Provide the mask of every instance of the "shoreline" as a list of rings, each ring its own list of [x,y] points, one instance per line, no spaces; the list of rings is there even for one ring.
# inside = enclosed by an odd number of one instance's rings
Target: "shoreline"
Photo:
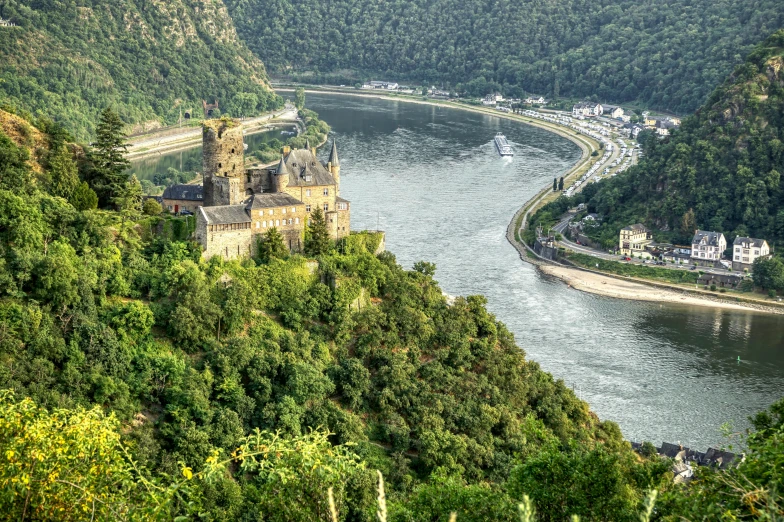
[[[697,295],[684,289],[674,288],[664,283],[658,283],[654,286],[638,279],[625,279],[578,268],[543,264],[538,267],[543,274],[557,278],[576,290],[611,298],[668,304],[692,306],[756,313],[766,313],[780,315],[784,314],[784,310],[776,307],[746,302],[731,302],[718,296]]]

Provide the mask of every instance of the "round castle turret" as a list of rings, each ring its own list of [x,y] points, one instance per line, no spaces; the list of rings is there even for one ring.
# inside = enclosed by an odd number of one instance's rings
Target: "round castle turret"
[[[276,173],[274,177],[275,192],[284,192],[288,185],[289,181],[289,170],[285,163],[283,156],[278,165]]]
[[[203,121],[203,162],[204,206],[238,204],[244,195],[242,179],[244,174],[244,142],[242,126],[239,120],[224,118]]]
[[[333,140],[332,148],[328,160],[328,169],[332,175],[336,183],[336,192],[339,197],[340,191],[340,164],[337,151],[336,142]]]

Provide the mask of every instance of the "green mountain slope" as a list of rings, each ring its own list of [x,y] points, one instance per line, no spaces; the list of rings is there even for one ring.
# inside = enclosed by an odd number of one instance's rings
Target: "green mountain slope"
[[[634,1],[630,0],[569,1],[403,0],[381,2],[305,0],[226,0],[241,36],[275,74],[305,71],[344,73],[351,70],[395,80],[409,79],[463,87],[477,96],[501,84],[509,94],[521,93],[518,88],[534,93],[578,97],[593,96],[617,102],[637,100],[649,106],[684,113],[693,111],[761,38],[784,25],[784,7],[776,0],[735,1],[717,0]]]
[[[680,242],[688,242],[695,227],[724,232],[731,240],[737,235],[749,235],[780,244],[784,243],[784,188],[780,180],[784,167],[784,30],[780,30],[756,47],[748,57],[710,97],[695,115],[684,120],[679,130],[666,140],[648,139],[645,160],[625,174],[588,188],[589,206],[606,217],[604,226],[608,238],[617,241],[617,230],[639,220]]]
[[[102,2],[92,0],[36,1],[0,0],[0,17],[18,24],[11,28],[0,27],[0,101],[40,116],[55,118],[82,139],[91,138],[99,112],[107,106],[113,106],[128,124],[154,120],[177,121],[181,112],[190,109],[201,115],[203,98],[210,102],[216,98],[230,112],[237,93],[252,93],[256,98],[257,110],[279,106],[280,101],[269,88],[263,65],[237,38],[233,24],[221,0],[125,0]]]
[[[266,262],[201,260],[199,246],[186,240],[189,228],[185,218],[143,215],[128,196],[121,212],[77,209],[60,196],[64,185],[76,186],[75,151],[51,136],[0,110],[0,158],[0,448],[0,510],[22,520],[28,483],[35,492],[36,520],[82,520],[83,487],[98,488],[126,507],[100,505],[101,520],[117,520],[109,512],[154,508],[153,500],[136,502],[136,494],[164,495],[167,491],[129,483],[139,470],[168,483],[228,458],[255,428],[277,432],[284,440],[330,431],[329,443],[303,456],[302,470],[279,478],[276,470],[293,463],[285,442],[261,468],[232,466],[204,484],[197,501],[131,520],[173,520],[166,514],[205,513],[199,520],[325,520],[326,486],[334,485],[347,521],[375,521],[371,469],[381,469],[387,478],[390,498],[401,510],[411,501],[419,513],[432,506],[432,517],[401,517],[395,520],[433,520],[464,504],[460,520],[517,520],[514,507],[523,486],[542,513],[574,512],[594,520],[600,513],[616,520],[633,520],[646,488],[658,486],[667,465],[639,460],[612,421],[600,421],[572,391],[527,359],[509,332],[486,308],[482,296],[459,298],[450,306],[433,277],[435,267],[425,262],[405,271],[390,253],[373,254],[380,238],[356,236],[314,259],[292,256]],[[16,415],[13,408],[26,396],[45,408],[66,408],[68,412]],[[117,416],[103,428],[78,413],[79,407],[98,408]],[[331,466],[344,450],[363,463],[360,468]],[[554,462],[562,467],[557,489],[540,473]],[[123,456],[116,445],[118,422],[129,453]],[[289,496],[306,474],[309,491]],[[49,470],[78,485],[72,489],[55,481]],[[439,495],[446,486],[454,491],[451,500]],[[31,165],[30,148],[35,146],[37,171]],[[43,516],[63,507],[70,515]],[[25,462],[40,455],[40,469]],[[308,512],[315,504],[322,510],[318,516]],[[132,457],[138,466],[130,470],[126,458]],[[329,444],[352,444],[333,451]]]

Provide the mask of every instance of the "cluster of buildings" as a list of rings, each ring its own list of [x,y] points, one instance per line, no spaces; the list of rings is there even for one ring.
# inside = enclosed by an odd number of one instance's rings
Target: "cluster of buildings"
[[[226,259],[248,257],[255,254],[260,238],[274,227],[281,234],[287,247],[293,252],[301,251],[304,245],[304,232],[312,212],[322,209],[331,238],[338,239],[350,234],[350,201],[340,197],[340,162],[334,141],[327,163],[321,163],[317,157],[315,148],[295,149],[284,147],[283,156],[276,167],[259,167],[245,168],[243,131],[239,120],[224,118],[204,121],[203,126],[203,172],[202,185],[177,185],[167,188],[162,199],[164,208],[175,213],[193,213],[196,217],[196,240],[203,246],[203,257],[221,256]]]
[[[723,470],[739,465],[745,458],[743,454],[739,456],[731,452],[710,447],[706,452],[700,452],[681,445],[663,442],[661,447],[654,448],[659,456],[673,459],[673,483],[681,483],[688,482],[694,477],[694,466],[706,466]],[[632,449],[640,453],[644,450],[643,444],[631,442]]]
[[[580,118],[604,116],[609,118],[626,122],[630,122],[630,116],[625,113],[624,109],[619,106],[609,105],[604,105],[599,103],[584,101],[573,105],[572,112],[573,117]]]
[[[733,242],[729,261],[724,257],[727,249],[727,242],[724,235],[719,232],[697,230],[692,239],[690,248],[658,243],[654,242],[650,231],[643,225],[638,223],[625,227],[620,231],[619,246],[619,251],[622,255],[648,259],[656,259],[681,264],[691,264],[699,266],[731,268],[736,271],[742,271],[751,270],[753,264],[756,259],[770,256],[771,252],[768,244],[764,239],[760,239],[738,236]]]
[[[10,21],[11,20],[6,20],[2,18],[0,18],[0,27],[15,27],[16,24]]]

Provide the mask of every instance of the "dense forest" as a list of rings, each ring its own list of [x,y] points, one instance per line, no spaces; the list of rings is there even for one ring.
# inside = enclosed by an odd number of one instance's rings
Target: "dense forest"
[[[281,106],[281,99],[270,90],[263,65],[238,39],[231,19],[221,1],[189,0],[166,1],[126,0],[107,2],[91,0],[0,0],[0,17],[15,23],[17,27],[0,27],[0,105],[26,111],[36,117],[45,116],[60,122],[80,140],[92,140],[100,111],[111,105],[126,123],[175,122],[188,110],[201,117],[203,99],[212,104],[217,98],[221,111],[238,116],[250,106],[254,112]]]
[[[595,2],[572,0],[555,2],[464,0],[400,0],[383,2],[304,0],[225,0],[241,36],[274,74],[297,76],[310,71],[318,81],[329,81],[329,72],[339,84],[370,78],[433,83],[478,96],[497,88],[516,97],[526,92],[555,97],[596,97],[597,101],[632,102],[678,113],[692,113],[761,38],[784,26],[784,9],[778,0],[739,2],[732,0],[680,0],[665,2],[653,0],[602,0]]]
[[[660,238],[688,245],[696,228],[723,232],[730,243],[737,235],[764,238],[772,245],[784,245],[784,189],[780,179],[784,166],[784,30],[779,30],[750,52],[745,63],[737,67],[724,83],[713,92],[706,103],[691,117],[684,119],[680,128],[667,138],[659,139],[651,135],[642,140],[646,157],[623,175],[589,186],[585,194],[589,209],[605,218],[599,233],[606,243],[616,242],[619,228],[639,221],[651,227]]]

